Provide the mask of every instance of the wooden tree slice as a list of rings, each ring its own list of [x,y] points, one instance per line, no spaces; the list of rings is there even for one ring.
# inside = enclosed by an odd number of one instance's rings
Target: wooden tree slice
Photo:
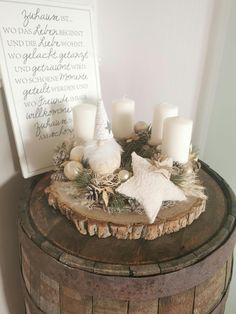
[[[205,211],[206,200],[192,197],[183,202],[178,202],[172,207],[161,208],[159,213],[154,223],[149,225],[146,215],[133,212],[129,213],[110,214],[104,211],[100,208],[93,208],[91,211],[85,204],[86,201],[76,196],[76,187],[73,182],[64,182],[56,181],[44,190],[48,195],[48,201],[51,206],[60,210],[62,214],[66,216],[69,220],[73,221],[76,227],[81,234],[93,236],[96,235],[100,238],[106,238],[110,236],[114,236],[119,239],[136,239],[143,238],[147,240],[153,240],[165,234],[176,232],[190,224],[199,217],[201,213]]]

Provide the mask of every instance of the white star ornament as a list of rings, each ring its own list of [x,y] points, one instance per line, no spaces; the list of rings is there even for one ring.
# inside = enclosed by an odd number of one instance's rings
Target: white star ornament
[[[147,160],[139,156],[134,152],[132,154],[132,161],[133,175],[130,179],[119,186],[116,191],[128,197],[136,199],[144,208],[145,213],[148,219],[149,223],[153,223],[161,207],[163,201],[182,201],[186,200],[185,193],[172,182],[170,181],[168,176],[164,175],[162,171],[148,162]]]

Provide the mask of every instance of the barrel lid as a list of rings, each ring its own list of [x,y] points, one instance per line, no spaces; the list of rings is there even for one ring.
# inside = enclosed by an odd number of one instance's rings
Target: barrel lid
[[[151,241],[142,239],[136,240],[119,240],[114,237],[101,239],[80,234],[76,229],[73,224],[58,212],[48,205],[47,198],[43,191],[49,183],[50,174],[37,178],[38,182],[33,184],[29,190],[30,194],[29,201],[21,210],[20,225],[25,233],[44,251],[61,262],[70,266],[94,273],[122,276],[148,276],[156,274],[174,272],[196,264],[210,256],[213,261],[214,253],[230,239],[231,243],[227,247],[228,251],[232,250],[235,240],[235,229],[236,203],[234,194],[225,181],[215,172],[202,162],[202,168],[200,172],[200,177],[207,189],[208,199],[205,212],[194,222],[189,226],[175,233],[166,235]],[[217,253],[214,258],[223,264],[223,259],[227,260],[227,256]]]

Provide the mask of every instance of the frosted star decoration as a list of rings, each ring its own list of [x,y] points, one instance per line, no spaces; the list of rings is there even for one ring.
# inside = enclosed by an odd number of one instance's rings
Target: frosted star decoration
[[[134,152],[132,154],[132,160],[133,176],[127,181],[119,186],[116,191],[128,197],[136,199],[144,208],[145,213],[148,219],[149,223],[153,223],[161,207],[163,201],[182,201],[186,200],[184,192],[180,189],[172,182],[169,180],[169,176],[166,169],[164,174],[161,167],[157,167],[148,162],[146,159],[139,156]],[[164,164],[169,166],[171,164],[171,160],[167,160]]]
[[[109,134],[113,133],[112,132],[112,127],[110,122],[108,120],[107,123],[107,127],[106,125],[105,129],[108,130]]]

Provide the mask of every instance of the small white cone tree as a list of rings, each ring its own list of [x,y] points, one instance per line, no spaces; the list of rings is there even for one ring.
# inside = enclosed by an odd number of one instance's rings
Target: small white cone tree
[[[106,111],[102,100],[98,101],[97,109],[95,127],[94,135],[94,139],[86,144],[84,154],[84,158],[87,159],[92,170],[96,173],[100,175],[105,175],[110,174],[120,167],[121,159],[121,154],[122,150],[119,144],[115,140],[113,136],[111,125],[108,119]]]
[[[98,103],[97,108],[95,123],[94,138],[95,140],[100,141],[111,139],[113,138],[113,135],[111,125],[107,116],[107,114],[102,100],[101,99]]]

